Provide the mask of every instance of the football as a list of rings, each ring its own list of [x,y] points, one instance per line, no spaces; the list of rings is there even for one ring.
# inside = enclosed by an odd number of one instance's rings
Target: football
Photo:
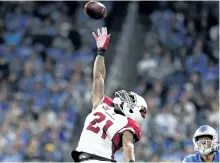
[[[107,14],[107,10],[105,6],[101,3],[97,1],[91,0],[93,1],[90,1],[86,3],[84,8],[85,12],[90,18],[98,20],[99,19],[105,18]]]

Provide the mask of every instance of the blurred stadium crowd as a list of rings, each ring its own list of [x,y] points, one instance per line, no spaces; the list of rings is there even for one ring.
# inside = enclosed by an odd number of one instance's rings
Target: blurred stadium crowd
[[[139,84],[135,89],[136,92],[143,93],[146,98],[149,110],[149,115],[146,124],[146,137],[143,141],[143,145],[138,147],[137,156],[143,160],[150,159],[147,161],[181,161],[186,154],[194,153],[192,142],[192,138],[195,131],[200,125],[208,124],[213,127],[219,132],[219,61],[219,26],[218,22],[219,16],[217,4],[208,2],[200,3],[193,3],[179,2],[174,5],[174,11],[162,3],[161,10],[154,10],[150,17],[152,23],[150,29],[147,34],[145,43],[146,51],[142,60],[138,63],[137,67],[139,72],[142,77]]]
[[[105,25],[106,21],[92,21],[84,14],[83,9],[84,2],[1,2],[0,7],[0,94],[0,161],[71,161],[70,152],[76,145],[83,125],[84,119],[91,107],[92,66],[95,55],[94,50],[96,46],[90,32]],[[140,79],[136,86],[130,89],[146,97],[148,105],[148,116],[143,127],[145,133],[143,139],[136,145],[136,161],[180,161],[186,155],[194,151],[191,140],[194,132],[199,125],[208,124],[215,128],[219,131],[219,65],[218,61],[219,53],[218,45],[219,41],[218,25],[219,13],[218,2],[157,2],[155,7],[147,17],[147,23],[142,25],[148,29],[143,45],[146,49],[142,59],[136,64]],[[104,2],[111,16],[115,16],[111,11],[117,2]],[[117,152],[116,159],[121,160],[121,153]]]

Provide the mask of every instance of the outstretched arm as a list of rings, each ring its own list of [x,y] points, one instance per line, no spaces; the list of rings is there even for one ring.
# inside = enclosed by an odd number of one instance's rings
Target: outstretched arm
[[[93,109],[95,109],[99,103],[100,103],[104,96],[104,82],[106,73],[104,59],[104,55],[106,48],[107,48],[110,37],[111,36],[107,34],[107,28],[102,27],[100,31],[100,29],[97,30],[97,35],[93,32],[92,34],[96,41],[98,50],[96,58],[94,63],[93,74],[93,82],[92,97]]]
[[[102,99],[104,95],[104,85],[105,73],[105,69],[104,58],[105,57],[98,55],[97,56],[94,63],[93,76],[93,80],[92,97],[93,109],[95,109]]]

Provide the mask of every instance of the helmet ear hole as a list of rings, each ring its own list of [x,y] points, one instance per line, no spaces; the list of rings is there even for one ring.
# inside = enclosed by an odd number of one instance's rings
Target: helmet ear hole
[[[133,113],[133,110],[131,109],[128,111],[131,113]]]
[[[135,103],[135,99],[133,95],[129,95],[129,96],[131,99],[133,103]]]

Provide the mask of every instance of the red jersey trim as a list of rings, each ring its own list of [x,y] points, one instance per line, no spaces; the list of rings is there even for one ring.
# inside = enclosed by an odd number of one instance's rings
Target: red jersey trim
[[[103,103],[104,103],[111,107],[113,106],[113,101],[110,97],[106,96],[104,96],[104,98],[102,102]]]
[[[135,121],[130,118],[128,118],[128,122],[126,126],[119,131],[119,133],[122,133],[126,131],[131,131],[135,137],[135,140],[134,141],[136,142],[140,140],[142,133],[142,131],[140,127]]]
[[[112,159],[114,159],[114,153],[122,147],[122,136],[125,131],[131,131],[134,136],[134,142],[138,142],[140,140],[142,133],[142,131],[140,127],[136,122],[129,118],[128,117],[128,121],[126,126],[121,129],[116,133],[112,139]]]

